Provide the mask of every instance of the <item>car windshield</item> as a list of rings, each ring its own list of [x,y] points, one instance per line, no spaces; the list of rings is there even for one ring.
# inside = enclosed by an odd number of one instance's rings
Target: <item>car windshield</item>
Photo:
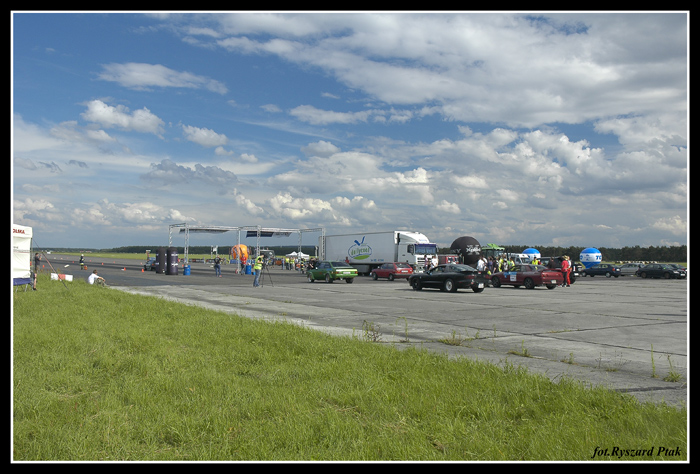
[[[446,269],[447,271],[460,272],[470,271],[474,272],[478,271],[476,269],[470,266],[462,264],[451,264],[453,265],[449,265]]]

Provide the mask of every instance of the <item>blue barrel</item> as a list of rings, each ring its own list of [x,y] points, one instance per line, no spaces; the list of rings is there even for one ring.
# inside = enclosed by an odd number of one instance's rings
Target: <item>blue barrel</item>
[[[183,268],[183,275],[188,276],[186,275],[190,275],[190,265],[184,265]]]
[[[247,264],[245,268],[245,274],[247,275],[251,275],[252,273],[252,265],[248,264]]]

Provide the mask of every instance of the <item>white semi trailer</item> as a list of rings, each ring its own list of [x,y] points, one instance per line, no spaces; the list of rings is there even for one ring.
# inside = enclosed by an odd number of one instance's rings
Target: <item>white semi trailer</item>
[[[368,274],[372,269],[389,262],[407,262],[417,271],[423,271],[426,258],[437,259],[437,245],[431,242],[423,233],[396,230],[394,231],[358,233],[339,235],[330,235],[319,237],[319,249],[322,259],[347,262],[357,269],[359,274]]]

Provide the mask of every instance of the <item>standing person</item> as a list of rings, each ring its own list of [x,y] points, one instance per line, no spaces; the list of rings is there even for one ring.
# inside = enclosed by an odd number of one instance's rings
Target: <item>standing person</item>
[[[88,282],[91,286],[92,285],[96,283],[101,286],[105,286],[106,282],[104,278],[99,276],[98,277],[97,270],[93,270],[92,274],[90,274],[88,278]]]
[[[37,291],[36,285],[37,281],[37,277],[41,261],[41,257],[39,253],[35,253],[34,260],[34,271],[32,277],[32,287],[33,291]]]
[[[80,261],[79,259],[80,269],[82,270],[86,269],[85,268],[84,254],[81,254]]]
[[[570,272],[571,268],[568,256],[564,256],[562,262],[562,272],[564,277],[564,281],[563,282],[562,287],[570,287]]]
[[[216,274],[217,277],[221,277],[221,258],[217,255],[214,261],[214,266]]]
[[[477,265],[477,270],[483,272],[486,270],[486,264],[485,259],[482,255],[478,260]]]
[[[255,272],[253,286],[255,287],[259,287],[260,278],[261,272],[262,274],[263,260],[263,256],[259,254],[255,260],[254,267],[254,274]]]

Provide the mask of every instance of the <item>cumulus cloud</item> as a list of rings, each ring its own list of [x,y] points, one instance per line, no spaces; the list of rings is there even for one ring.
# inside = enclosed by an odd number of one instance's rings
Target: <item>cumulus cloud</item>
[[[131,113],[129,109],[123,105],[111,106],[100,100],[92,100],[87,103],[87,110],[80,115],[84,120],[95,123],[107,128],[118,128],[127,131],[134,131],[144,133],[151,133],[157,135],[162,135],[164,131],[164,121],[159,118],[144,107]]]
[[[151,171],[141,176],[143,179],[152,182],[157,182],[164,186],[175,186],[185,184],[189,184],[205,186],[211,186],[215,188],[223,189],[233,184],[237,181],[237,177],[233,172],[227,171],[215,166],[207,166],[200,164],[195,164],[193,168],[187,166],[179,165],[172,160],[166,159],[151,165]]]
[[[301,150],[307,157],[310,156],[328,157],[340,151],[338,147],[329,142],[322,140],[314,143],[310,143],[306,146],[301,148]]]
[[[182,128],[186,139],[205,147],[218,147],[228,144],[228,138],[223,134],[219,134],[209,129],[183,125]]]

